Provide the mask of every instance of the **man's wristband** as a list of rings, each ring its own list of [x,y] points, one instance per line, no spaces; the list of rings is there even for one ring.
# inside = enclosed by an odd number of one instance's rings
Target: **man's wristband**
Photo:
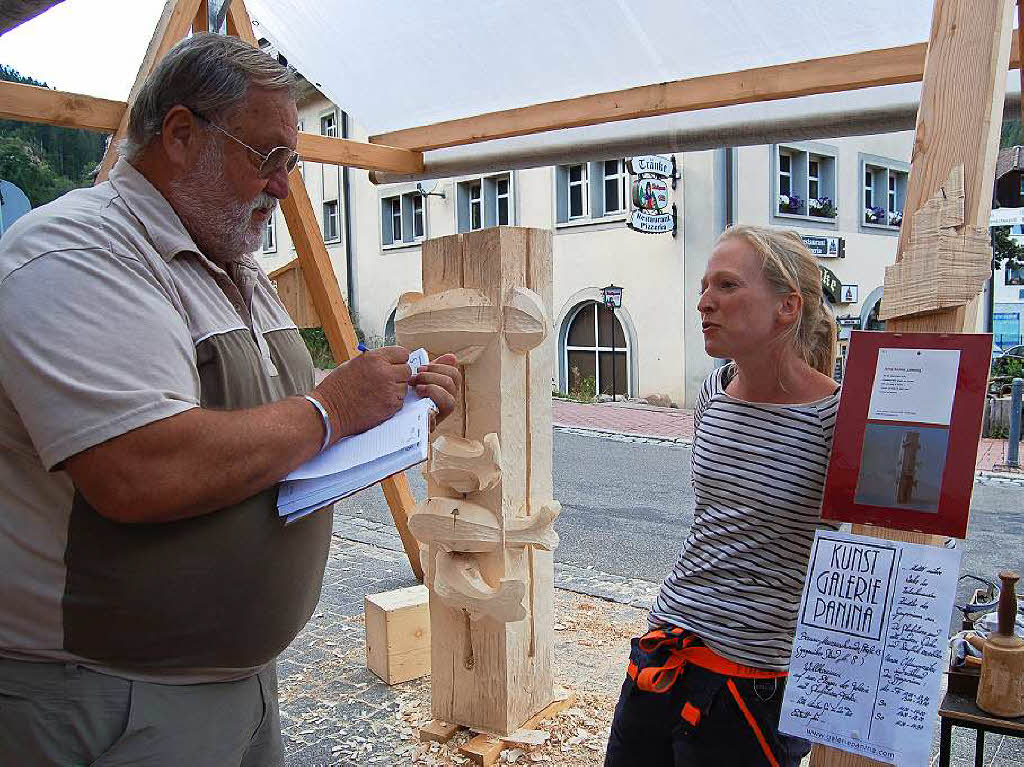
[[[332,436],[332,432],[330,423],[330,419],[323,405],[316,399],[309,395],[304,395],[304,399],[310,402],[319,413],[323,421],[325,436],[319,452],[323,452],[330,444]]]

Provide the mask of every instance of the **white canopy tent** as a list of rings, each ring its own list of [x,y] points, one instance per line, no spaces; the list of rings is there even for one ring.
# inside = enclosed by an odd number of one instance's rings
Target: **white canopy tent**
[[[265,36],[297,69],[371,134],[547,102],[665,82],[920,43],[928,39],[932,8],[930,0],[839,2],[792,1],[652,2],[641,6],[616,0],[554,4],[544,1],[386,3],[372,9],[352,0],[250,0],[247,4],[258,36]],[[379,181],[446,176],[646,153],[680,151],[913,129],[920,97],[920,83],[906,83],[613,122],[425,152],[423,173],[376,174]],[[1019,112],[1019,79],[1007,74],[1008,115]]]

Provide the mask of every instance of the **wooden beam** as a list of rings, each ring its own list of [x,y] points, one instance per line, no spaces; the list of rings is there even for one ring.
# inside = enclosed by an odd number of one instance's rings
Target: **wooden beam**
[[[172,47],[185,37],[194,19],[201,0],[168,0],[159,19],[128,99],[129,108],[125,109],[113,136],[109,142],[97,175],[96,184],[105,181],[118,156],[117,146],[127,133],[130,109],[143,85],[156,65]]]
[[[289,195],[280,203],[303,275],[335,360],[343,362],[359,354],[358,339],[306,190],[303,177],[297,168],[289,176]],[[403,544],[412,571],[419,580],[424,580],[418,544],[409,530],[408,518],[416,505],[404,473],[399,473],[382,481],[381,485]],[[255,47],[257,44],[249,17],[242,0],[232,0],[228,13],[228,29],[237,31],[237,36]]]
[[[117,132],[127,111],[127,103],[17,83],[0,81],[0,119],[11,119],[105,132]],[[423,156],[421,152],[308,133],[299,132],[297,150],[304,160],[366,169],[400,173],[415,173],[423,171]]]
[[[209,0],[201,0],[192,23],[192,30],[193,34],[200,32],[206,32],[210,31],[209,16]]]
[[[964,165],[965,225],[987,227],[999,140],[1001,114],[1012,36],[1012,0],[936,0],[934,9],[903,222],[897,259],[902,259],[913,224],[913,215],[935,194],[957,165]],[[901,317],[899,306],[887,308],[896,318],[887,321],[886,330],[901,332],[961,332],[973,330],[973,313],[969,305],[911,317]],[[879,762],[822,746],[813,747],[810,767],[875,767]],[[945,538],[906,531],[856,525],[853,532],[888,539],[942,545]]]
[[[673,81],[510,109],[379,134],[369,137],[371,142],[423,151],[568,128],[749,103],[763,102],[809,95],[920,81],[924,74],[927,42],[909,45]],[[1015,44],[1014,66],[1019,59]]]
[[[12,82],[0,81],[0,119],[10,119],[104,132],[114,132],[126,110],[125,102],[104,99]]]
[[[424,170],[424,161],[422,152],[412,150],[325,136],[300,131],[297,150],[303,159],[316,162],[346,166],[370,170],[387,170],[398,173],[418,173]]]

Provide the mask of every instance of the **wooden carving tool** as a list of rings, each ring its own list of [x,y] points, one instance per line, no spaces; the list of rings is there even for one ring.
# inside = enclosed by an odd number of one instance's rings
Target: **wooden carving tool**
[[[1017,573],[1009,571],[999,573],[1002,582],[998,610],[998,631],[992,633],[986,638],[976,702],[979,708],[995,716],[1011,718],[1024,716],[1024,640],[1015,635],[1015,621],[1018,607],[1014,587],[1019,578]]]

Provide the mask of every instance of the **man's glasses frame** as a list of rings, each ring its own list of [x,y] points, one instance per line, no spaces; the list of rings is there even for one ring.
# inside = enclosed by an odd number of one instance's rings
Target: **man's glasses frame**
[[[265,154],[247,144],[223,128],[195,109],[189,108],[194,115],[214,128],[221,133],[247,149],[259,158],[261,162],[257,172],[258,177],[262,179],[268,178],[282,168],[289,172],[294,169],[299,159],[299,154],[287,146],[279,146],[271,149],[269,153]]]

